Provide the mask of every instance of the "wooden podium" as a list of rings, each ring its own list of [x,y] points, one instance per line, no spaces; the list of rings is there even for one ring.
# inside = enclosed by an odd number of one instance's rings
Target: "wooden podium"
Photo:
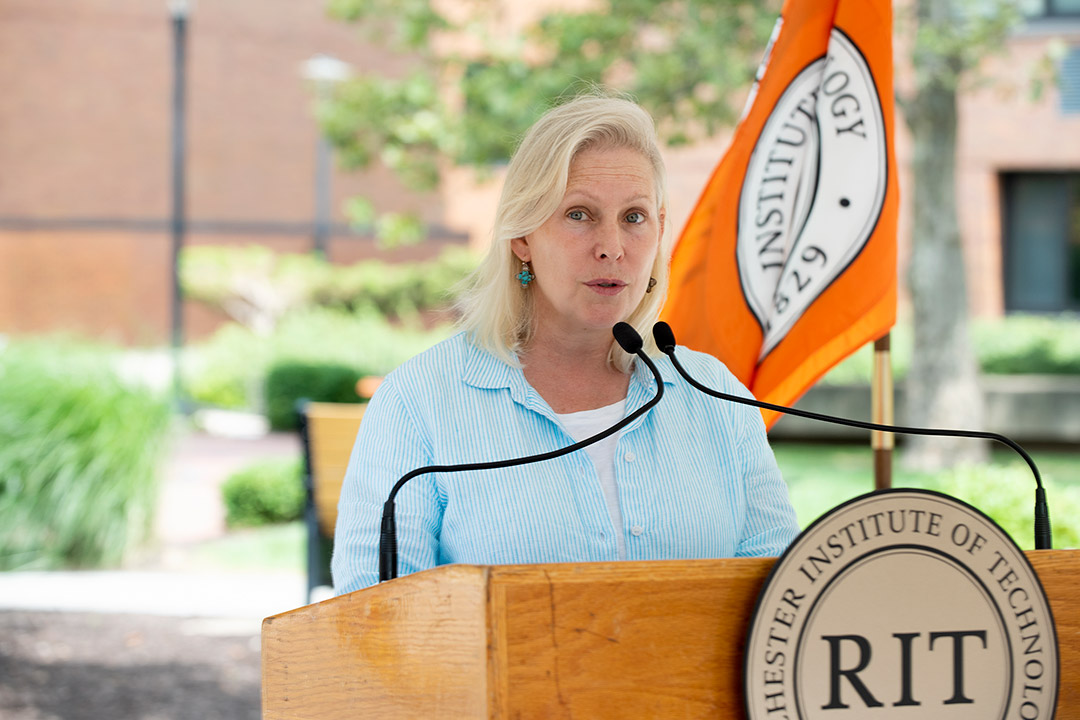
[[[381,718],[744,717],[742,684],[743,648],[754,602],[775,559],[717,560],[497,566],[445,566],[265,619],[262,630],[263,716],[266,720],[377,717]],[[1080,550],[1027,552],[1050,600],[1060,643],[1060,683],[1057,719],[1080,718]]]

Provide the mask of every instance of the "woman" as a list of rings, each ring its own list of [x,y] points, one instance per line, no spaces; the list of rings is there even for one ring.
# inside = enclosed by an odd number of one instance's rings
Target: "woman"
[[[654,376],[613,342],[612,325],[625,320],[649,339],[667,284],[668,244],[665,239],[665,175],[651,118],[631,101],[583,96],[547,112],[526,135],[509,166],[496,217],[493,243],[462,304],[461,332],[400,366],[387,376],[366,411],[342,489],[332,566],[337,593],[349,592],[377,582],[379,525],[382,507],[393,484],[409,470],[430,465],[480,462],[525,456],[562,448],[606,428],[647,402],[656,393]],[[797,533],[796,519],[757,410],[709,398],[680,381],[666,357],[657,360],[665,386],[663,401],[621,431],[594,446],[542,463],[497,470],[420,475],[404,486],[396,500],[400,574],[454,562],[481,564],[693,558],[780,554]],[[722,364],[709,356],[680,348],[680,359],[693,375],[726,392],[748,393]]]

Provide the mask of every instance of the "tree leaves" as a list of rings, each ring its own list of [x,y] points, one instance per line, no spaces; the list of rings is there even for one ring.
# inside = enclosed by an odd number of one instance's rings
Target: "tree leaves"
[[[345,167],[360,169],[378,163],[392,170],[408,189],[426,191],[438,186],[443,168],[455,164],[481,168],[507,161],[523,133],[558,99],[597,84],[629,93],[657,118],[661,138],[674,145],[711,135],[734,122],[744,90],[749,86],[779,9],[778,1],[763,3],[740,0],[609,0],[585,12],[551,11],[518,32],[506,33],[497,3],[483,0],[463,4],[452,18],[427,0],[330,0],[330,15],[356,24],[390,51],[407,50],[420,67],[402,76],[376,72],[358,75],[338,88],[331,99],[320,107],[319,119]],[[416,227],[400,216],[382,219],[362,203],[357,205],[384,242],[396,237],[414,239]]]
[[[978,80],[977,71],[981,62],[987,55],[1003,51],[1008,33],[1022,19],[1019,0],[919,0],[913,8],[897,12],[899,31],[908,37],[912,47],[911,58],[915,70],[917,87],[934,86],[958,91],[965,82]]]

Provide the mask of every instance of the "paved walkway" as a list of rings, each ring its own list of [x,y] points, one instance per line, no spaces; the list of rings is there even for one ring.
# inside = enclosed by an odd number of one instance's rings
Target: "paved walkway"
[[[221,485],[234,472],[256,461],[279,457],[299,457],[302,450],[297,433],[271,433],[254,437],[231,437],[201,433],[187,433],[177,438],[170,453],[159,498],[155,534],[157,540],[165,546],[178,545],[217,538],[225,534],[225,511],[221,498]]]
[[[306,603],[306,582],[302,572],[232,572],[204,570],[188,565],[176,570],[172,559],[194,544],[224,536],[225,526],[220,486],[231,473],[257,460],[273,457],[298,457],[301,451],[296,433],[274,433],[256,437],[227,437],[191,432],[177,438],[171,450],[161,489],[156,525],[157,550],[131,570],[82,572],[28,572],[0,573],[0,610],[42,610],[75,612],[131,613],[190,617],[225,618],[256,625],[264,617],[296,608]]]

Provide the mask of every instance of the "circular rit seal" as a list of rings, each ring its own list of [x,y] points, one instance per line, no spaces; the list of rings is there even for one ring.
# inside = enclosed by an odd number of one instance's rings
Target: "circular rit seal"
[[[1022,719],[1054,718],[1058,686],[1058,649],[1052,613],[1040,581],[1023,552],[1001,528],[974,507],[938,492],[899,489],[874,492],[851,500],[824,515],[803,532],[776,563],[759,596],[746,642],[744,684],[747,715],[751,720],[845,720],[849,718]]]

